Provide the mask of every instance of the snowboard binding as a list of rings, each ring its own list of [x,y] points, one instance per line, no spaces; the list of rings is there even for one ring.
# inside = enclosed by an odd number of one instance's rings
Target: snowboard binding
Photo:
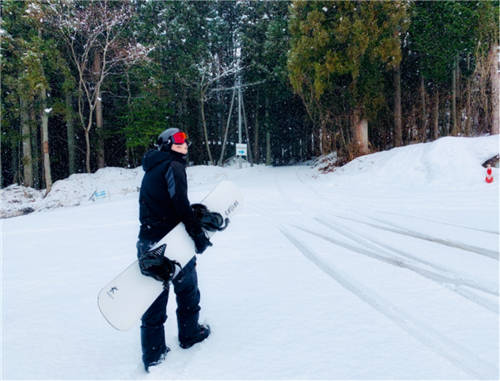
[[[179,263],[165,257],[164,254],[166,248],[166,244],[163,244],[154,249],[147,251],[139,257],[139,265],[142,275],[150,276],[157,280],[164,282],[165,286],[175,276],[176,270],[176,266],[180,269],[181,267]]]
[[[191,205],[194,214],[204,230],[213,232],[216,231],[222,231],[227,228],[230,221],[228,217],[224,219],[220,213],[214,212],[209,211],[207,207],[200,203],[196,203]]]

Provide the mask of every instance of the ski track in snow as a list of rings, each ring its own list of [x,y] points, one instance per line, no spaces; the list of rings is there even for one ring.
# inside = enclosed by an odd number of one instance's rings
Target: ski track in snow
[[[392,228],[376,224],[349,217],[334,215],[336,217],[352,221],[379,229],[424,240],[455,248],[474,253],[499,261],[499,254],[495,251],[455,241],[442,239],[406,229],[401,229],[396,225],[383,219],[372,217],[367,217],[387,225],[393,226]]]
[[[376,224],[364,221],[358,218],[347,217],[338,215],[327,206],[325,206],[320,210],[315,210],[311,213],[310,211],[304,211],[304,205],[300,205],[288,196],[285,188],[279,185],[276,178],[273,179],[280,195],[285,198],[299,210],[310,218],[315,219],[321,218],[326,212],[330,216],[352,221],[357,223],[366,225],[378,229],[401,235],[424,240],[432,243],[439,244],[466,251],[478,254],[490,259],[494,259],[498,261],[498,252],[483,248],[443,239],[438,238],[412,231],[400,228],[388,221],[379,219],[382,222],[398,228],[391,228]],[[304,193],[312,192],[318,197],[325,200],[325,204],[328,205],[330,200],[327,199],[311,186],[306,184],[295,170],[295,176],[304,187]],[[367,216],[355,210],[350,210],[364,218],[374,219],[374,217]],[[452,272],[449,270],[441,267],[441,270]],[[497,288],[496,294],[499,293]],[[395,248],[390,249],[397,250]],[[358,234],[360,234],[358,229]]]
[[[491,303],[487,300],[463,290],[463,286],[466,286],[498,297],[498,289],[495,290],[495,285],[487,286],[482,285],[475,281],[456,277],[439,274],[419,267],[394,256],[390,256],[380,255],[374,252],[348,244],[339,241],[327,236],[315,232],[309,229],[296,225],[291,226],[336,245],[377,260],[384,263],[407,269],[443,286],[449,287],[452,292],[455,292],[484,308],[494,313],[498,314],[498,305]],[[328,225],[327,226],[339,232],[344,235],[349,237],[350,233],[339,231],[341,230]]]
[[[380,229],[400,234],[407,235],[412,237],[437,243],[447,246],[461,249],[467,251],[473,252],[494,259],[499,260],[499,252],[451,240],[443,239],[407,229],[379,217],[374,217],[366,216],[356,211],[354,212],[365,218],[368,218],[393,227],[392,229],[388,227],[354,218],[337,215],[332,210],[331,215],[336,217],[350,220],[359,223],[368,225]],[[402,215],[411,218],[419,218],[425,220],[429,220],[435,223],[452,226],[462,229],[483,232],[483,233],[499,235],[499,232],[495,231],[454,224],[447,223],[412,215]],[[317,196],[327,201],[323,195],[322,195],[304,181],[296,171],[295,173],[297,178],[302,185]],[[393,212],[382,212],[378,210],[377,214],[385,214],[401,215]]]
[[[413,214],[411,215],[393,211],[394,210],[383,210],[378,207],[374,207],[366,203],[362,206],[364,210],[368,210],[377,215],[390,215],[399,216],[412,219],[412,220],[417,219],[431,222],[437,225],[451,226],[463,230],[476,231],[489,234],[500,235],[500,232],[497,230],[485,229],[458,224],[444,221],[440,221],[434,218],[430,218]],[[303,186],[320,198],[326,201],[329,205],[333,200],[326,197],[315,189],[315,187],[310,184],[301,177],[297,171],[295,171],[296,178]],[[348,211],[357,214],[361,217],[366,217],[365,214],[358,211],[351,207]],[[454,207],[458,210],[459,206]]]
[[[451,275],[445,275],[423,269],[394,257],[385,257],[372,252],[336,241],[329,237],[316,233],[309,229],[282,221],[278,223],[272,219],[272,224],[308,259],[345,288],[388,318],[420,342],[439,355],[474,378],[487,379],[499,372],[497,367],[480,358],[473,352],[455,342],[413,316],[405,312],[348,276],[343,274],[328,262],[324,261],[302,242],[293,236],[285,226],[292,226],[308,233],[322,238],[332,243],[379,260],[390,265],[405,268],[418,274],[429,280],[447,288],[488,311],[498,315],[498,304],[481,297],[465,288],[469,287],[478,291],[498,296],[498,286],[481,284],[477,281],[458,276],[451,271],[438,265],[425,261],[425,264]],[[476,253],[491,259],[498,259],[498,253],[489,250],[446,240],[439,240],[417,232],[386,228],[382,226],[368,223],[357,219],[350,219],[356,222],[365,224],[394,233],[401,234],[414,238],[424,239],[430,242]],[[278,179],[274,177],[275,193],[302,212],[309,219],[313,219],[324,222],[321,217],[309,212],[304,212],[304,205],[300,205],[287,194],[286,187],[281,186]],[[266,214],[253,204],[251,208],[267,220]],[[311,191],[321,198],[325,198],[306,185],[304,194]],[[299,174],[294,172],[301,185],[305,185],[300,179]],[[398,249],[385,245],[389,249],[401,253]]]
[[[419,267],[396,256],[388,254],[384,255],[380,255],[365,249],[344,243],[327,236],[295,224],[283,224],[283,225],[291,226],[336,245],[396,267],[404,268],[443,286],[483,308],[498,315],[498,304],[497,300],[491,301],[478,295],[475,293],[464,288],[466,287],[498,297],[499,295],[497,284],[486,284],[458,275],[450,270],[436,264],[417,258],[398,249],[370,239],[378,245],[396,253],[413,261],[418,262],[435,269],[437,271],[432,271]],[[341,228],[335,227],[330,224],[325,222],[322,218],[314,217],[315,220],[333,230],[338,232],[356,242],[364,241],[364,245],[379,253],[382,250],[369,243],[367,238],[356,232],[357,237]],[[264,216],[261,210],[256,212]],[[253,210],[257,210],[254,206]]]
[[[416,339],[440,356],[445,358],[458,368],[475,378],[488,379],[494,374],[498,374],[498,369],[493,365],[481,359],[474,353],[448,338],[444,336],[434,329],[410,315],[399,309],[394,305],[373,291],[368,289],[352,279],[347,275],[340,272],[332,265],[323,261],[310,249],[302,242],[296,239],[285,229],[281,227],[280,231],[302,254],[343,287],[384,315]]]
[[[476,231],[496,235],[500,235],[500,232],[492,230],[484,229],[451,223],[425,217],[405,214],[401,213],[397,213],[392,211],[377,210],[377,214],[385,214],[404,217],[414,219],[418,219],[431,222],[437,224],[450,226],[462,229]]]
[[[370,226],[374,228],[431,242],[477,254],[499,261],[499,254],[497,249],[497,251],[452,240],[435,237],[405,228],[395,224],[385,219],[378,217],[367,216],[355,210],[350,210],[362,218],[366,218],[380,222],[376,224],[358,218],[348,217],[339,215],[334,211],[327,207],[321,212],[329,211],[329,215],[339,218]],[[296,170],[296,177],[302,185],[318,197],[328,201],[325,197],[315,190],[312,186],[303,181]],[[463,229],[498,235],[498,233],[490,230],[478,229],[451,224],[443,223],[443,225],[451,225]],[[413,218],[419,218],[415,216],[407,216]],[[381,223],[389,226],[379,225]]]
[[[316,217],[316,220],[326,226],[330,229],[338,232],[356,242],[363,242],[364,245],[373,250],[386,249],[386,252],[391,251],[412,261],[425,265],[445,274],[447,274],[442,276],[436,274],[430,278],[437,277],[446,283],[450,283],[458,286],[462,285],[470,287],[498,297],[499,295],[498,284],[488,283],[484,283],[459,275],[455,272],[449,269],[428,261],[416,257],[399,249],[390,246],[372,238],[367,238],[356,232],[356,236],[341,228],[336,227],[322,219]],[[375,243],[376,245],[369,243],[371,242]]]

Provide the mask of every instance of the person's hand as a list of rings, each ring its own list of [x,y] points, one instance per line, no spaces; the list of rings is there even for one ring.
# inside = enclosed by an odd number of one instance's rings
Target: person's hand
[[[197,254],[201,254],[205,251],[207,247],[212,246],[212,244],[204,232],[202,232],[192,236],[196,248],[195,251]]]
[[[162,255],[158,255],[152,252],[147,252],[139,257],[139,264],[142,275],[150,276],[159,281],[165,282],[169,282],[172,278],[175,273],[175,262],[170,260]]]

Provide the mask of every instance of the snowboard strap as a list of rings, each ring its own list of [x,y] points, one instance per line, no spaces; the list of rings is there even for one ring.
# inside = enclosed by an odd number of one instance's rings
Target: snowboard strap
[[[207,207],[202,204],[198,203],[196,204],[192,204],[191,206],[194,214],[200,223],[203,229],[209,231],[221,231],[227,228],[230,221],[228,217],[224,219],[220,213],[214,212],[209,211]]]
[[[166,244],[162,244],[157,248],[147,251],[138,257],[140,270],[143,275],[150,276],[164,283],[164,287],[167,288],[169,280],[170,281],[180,272],[181,266],[177,261],[171,260],[164,256]]]

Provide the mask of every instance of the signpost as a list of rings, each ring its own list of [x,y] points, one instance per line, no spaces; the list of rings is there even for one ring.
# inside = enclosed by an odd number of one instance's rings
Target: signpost
[[[237,143],[236,146],[236,155],[239,156],[247,156],[247,144],[243,144]]]
[[[237,143],[236,146],[236,156],[238,157],[239,167],[240,168],[242,167],[241,160],[242,156],[248,157],[247,156],[247,144]]]

